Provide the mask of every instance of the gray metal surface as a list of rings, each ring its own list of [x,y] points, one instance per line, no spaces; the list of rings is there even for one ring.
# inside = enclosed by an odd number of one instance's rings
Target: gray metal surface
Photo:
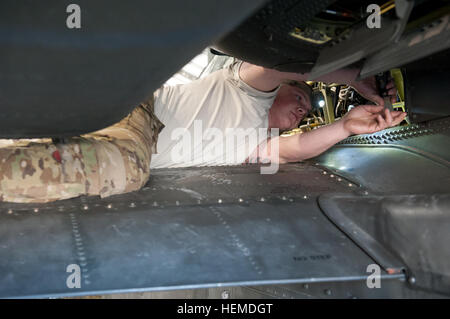
[[[343,38],[335,40],[333,44],[325,48],[321,51],[316,63],[311,71],[310,77],[311,81],[321,76],[333,71],[340,69],[358,61],[375,52],[381,51],[386,47],[395,43],[400,37],[404,29],[410,13],[415,3],[402,0],[397,2],[402,2],[403,9],[400,15],[397,9],[398,19],[385,18],[384,16],[380,17],[382,27],[378,28],[369,28],[365,25],[365,21],[359,25],[349,34],[344,35]]]
[[[450,235],[448,231],[450,227],[450,194],[430,195],[410,195],[370,196],[366,197],[347,195],[334,195],[324,196],[319,199],[320,205],[327,216],[342,230],[377,261],[381,265],[385,264],[383,258],[387,255],[396,255],[408,268],[408,280],[411,285],[445,294],[450,295],[450,248],[448,244],[450,240]],[[361,233],[365,233],[369,239],[362,237]]]
[[[450,15],[447,15],[423,27],[419,30],[411,32],[395,44],[378,51],[366,59],[360,74],[360,78],[364,78],[392,68],[402,66],[408,63],[433,54],[446,49],[450,48]]]
[[[342,230],[351,237],[353,241],[365,250],[377,263],[379,265],[390,274],[401,273],[405,270],[404,262],[398,257],[381,244],[369,233],[358,225],[353,218],[351,218],[344,213],[337,204],[337,200],[342,198],[337,195],[325,195],[320,197],[319,198],[319,204],[323,212]],[[353,197],[352,200],[360,202],[360,206],[367,205],[373,205],[373,198],[368,196],[364,197]]]
[[[265,0],[232,0],[222,1],[200,0],[193,1],[175,0],[154,1],[140,0],[129,1],[115,0],[79,0],[75,2],[80,8],[81,28],[70,29],[66,24],[66,19],[71,19],[74,15],[66,11],[72,0],[1,0],[0,5],[0,104],[2,108],[0,115],[0,138],[60,137],[75,136],[104,128],[121,120],[138,105],[147,99],[172,75],[203,49],[237,26],[263,4]]]
[[[354,136],[343,141],[314,160],[336,173],[344,176],[365,187],[368,191],[383,194],[425,194],[448,193],[450,189],[450,139],[449,118],[427,123],[389,129],[374,134]]]
[[[317,206],[316,197],[323,192],[352,192],[356,187],[343,179],[327,174],[317,167],[306,164],[282,165],[278,175],[260,175],[258,167],[237,167],[155,170],[153,178],[146,188],[138,192],[115,196],[107,199],[81,198],[44,205],[13,205],[4,203],[0,204],[0,297],[55,296],[164,290],[172,289],[303,282],[362,280],[367,276],[366,269],[373,261],[326,218]],[[66,267],[70,264],[77,264],[81,267],[82,281],[80,289],[69,289],[66,285],[67,274]]]

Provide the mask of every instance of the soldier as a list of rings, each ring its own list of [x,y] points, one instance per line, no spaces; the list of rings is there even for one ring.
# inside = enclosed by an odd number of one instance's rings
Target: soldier
[[[224,142],[213,139],[192,145],[192,155],[180,161],[174,158],[172,150],[179,143],[172,137],[175,130],[182,128],[194,135],[196,121],[202,123],[205,129],[215,128],[220,132],[232,128],[276,128],[282,131],[296,127],[311,108],[310,89],[303,81],[307,78],[307,74],[281,72],[238,61],[227,68],[216,72],[204,78],[182,86],[164,87],[156,91],[153,98],[137,107],[125,118],[118,123],[102,130],[61,141],[54,141],[50,139],[30,140],[20,140],[0,148],[0,201],[17,202],[46,202],[84,195],[99,195],[103,197],[138,190],[149,180],[150,168],[232,164],[267,161],[283,163],[299,161],[318,155],[344,138],[352,134],[372,133],[400,123],[406,114],[401,112],[389,111],[383,108],[384,101],[376,92],[374,78],[358,82],[354,81],[359,71],[355,69],[346,69],[324,76],[320,81],[345,83],[353,86],[365,97],[379,104],[379,106],[360,106],[349,112],[343,119],[318,130],[285,138],[279,140],[279,152],[275,154],[259,139],[256,148],[244,153],[238,146],[230,151],[234,153],[233,162],[225,161],[228,157],[224,148],[213,156],[205,150]],[[391,82],[389,93],[394,97],[395,91]],[[258,145],[265,145],[263,153]]]

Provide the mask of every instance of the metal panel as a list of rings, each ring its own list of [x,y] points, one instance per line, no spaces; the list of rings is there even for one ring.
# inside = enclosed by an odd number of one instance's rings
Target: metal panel
[[[418,124],[402,127],[397,127],[385,130],[372,134],[353,136],[348,138],[314,160],[337,174],[343,175],[368,189],[368,191],[382,193],[419,194],[448,193],[450,188],[450,134],[449,117],[424,124]]]
[[[85,197],[43,205],[0,204],[0,296],[54,296],[209,287],[232,285],[254,285],[276,283],[363,280],[366,276],[366,266],[374,262],[324,217],[317,205],[317,196],[325,191],[353,192],[354,187],[348,187],[348,182],[326,174],[319,168],[305,164],[283,165],[277,175],[260,175],[257,167],[235,167],[155,170],[152,181],[141,191],[107,198]],[[66,266],[77,263],[81,267],[82,283],[81,289],[66,288]]]
[[[450,226],[450,194],[428,196],[424,195],[370,196],[365,197],[348,195],[332,195],[324,196],[319,199],[320,205],[328,217],[341,229],[380,264],[386,264],[383,259],[387,255],[395,255],[407,265],[408,269],[409,283],[415,286],[450,295],[450,248],[448,244],[450,237],[448,230]],[[361,240],[363,233],[372,240]]]

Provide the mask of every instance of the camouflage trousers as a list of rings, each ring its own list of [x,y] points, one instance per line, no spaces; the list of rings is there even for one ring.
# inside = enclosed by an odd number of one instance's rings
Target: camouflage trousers
[[[156,153],[157,136],[164,126],[153,113],[153,99],[136,107],[126,118],[115,124],[102,130],[57,142],[52,141],[52,139],[14,140],[11,144],[0,147],[0,201],[23,203],[41,203],[70,198],[82,195],[99,195],[103,197],[138,190],[148,181],[150,173],[150,161],[152,153]]]

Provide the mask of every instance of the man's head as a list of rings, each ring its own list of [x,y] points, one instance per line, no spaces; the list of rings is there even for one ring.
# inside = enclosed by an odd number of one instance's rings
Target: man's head
[[[278,128],[282,131],[289,130],[297,127],[301,121],[311,109],[311,100],[312,90],[306,83],[294,81],[286,81],[280,87],[274,102],[269,111],[269,128]]]

